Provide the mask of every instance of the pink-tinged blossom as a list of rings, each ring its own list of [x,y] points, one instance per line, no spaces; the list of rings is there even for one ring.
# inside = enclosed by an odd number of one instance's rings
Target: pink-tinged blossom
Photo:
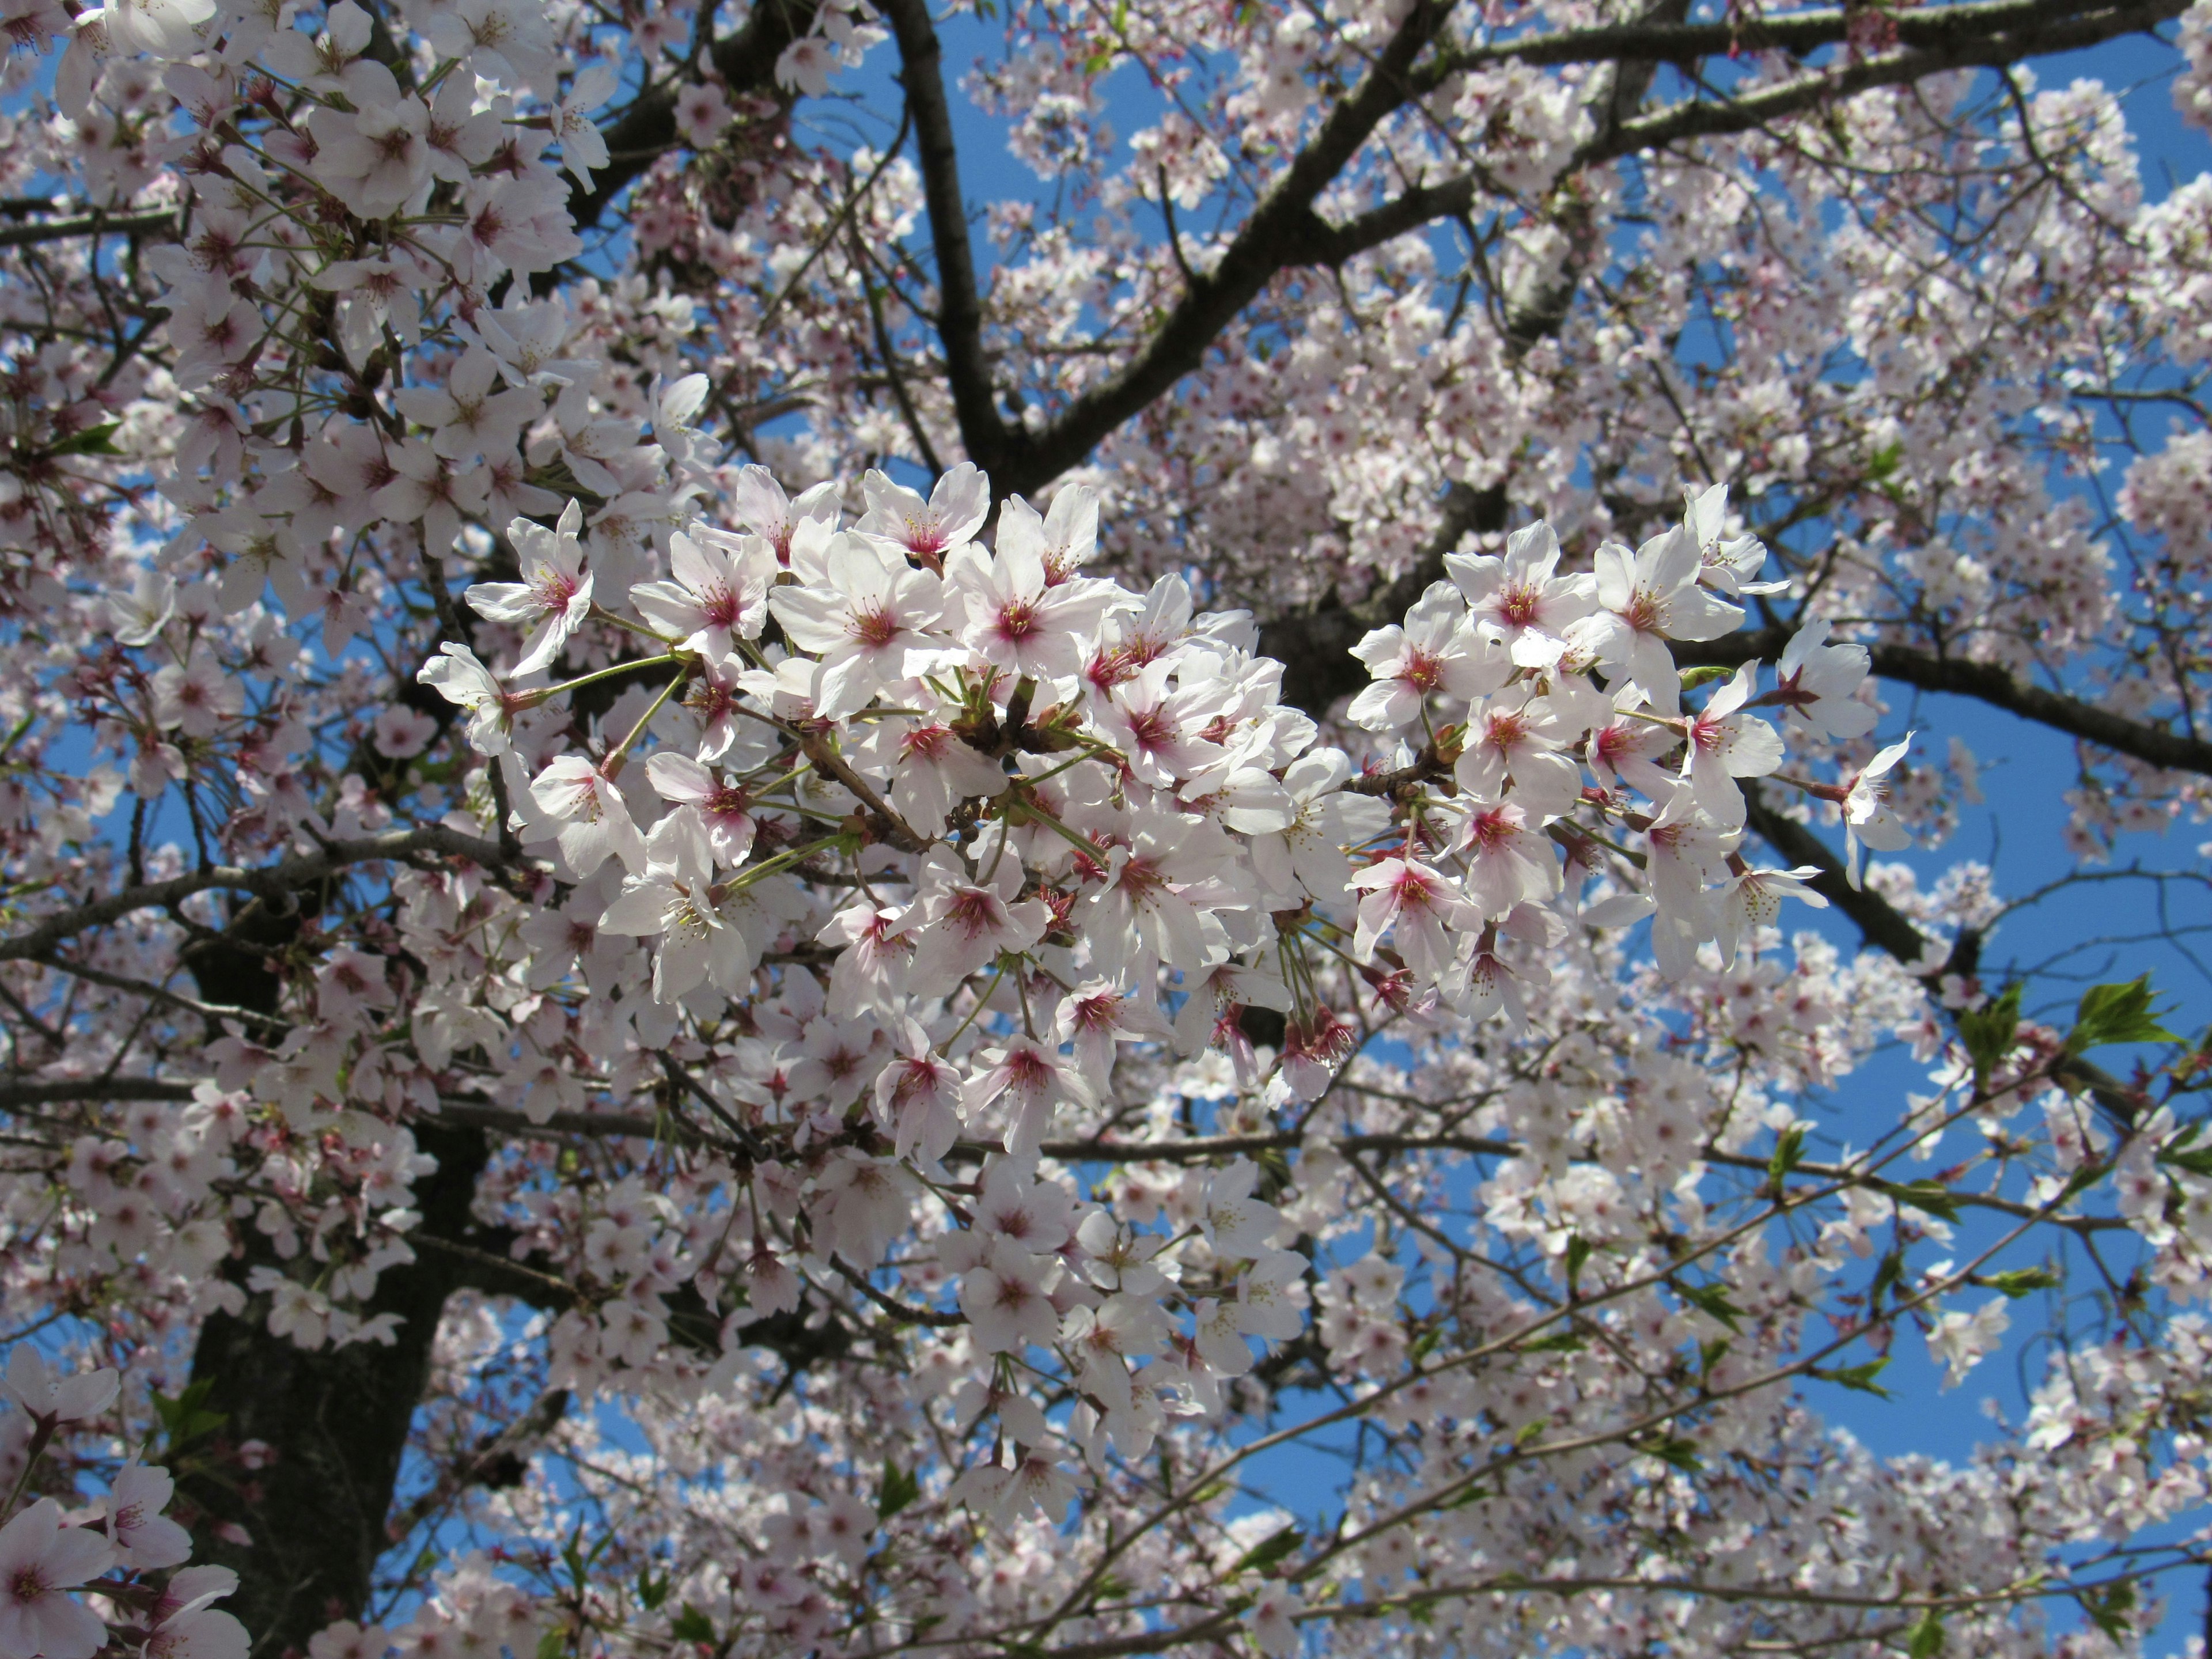
[[[776,570],[765,542],[744,540],[696,526],[690,534],[677,533],[668,538],[673,580],[635,585],[630,591],[631,603],[641,617],[682,648],[718,661],[735,653],[738,641],[758,638],[767,617],[769,581]]]
[[[1909,750],[1914,733],[1908,733],[1905,738],[1881,750],[1850,781],[1842,807],[1846,843],[1846,874],[1854,890],[1860,887],[1860,846],[1883,852],[1899,851],[1911,844],[1911,832],[1887,802],[1887,775]]]
[[[1746,869],[1732,877],[1720,900],[1717,914],[1717,939],[1724,969],[1734,966],[1743,946],[1778,921],[1784,897],[1796,897],[1815,908],[1827,908],[1829,901],[1808,884],[1820,873],[1817,866],[1807,866],[1787,870]]]
[[[1359,962],[1370,962],[1387,933],[1401,957],[1417,975],[1431,979],[1441,976],[1449,967],[1456,946],[1450,933],[1479,926],[1482,913],[1461,897],[1455,884],[1434,867],[1401,855],[1381,860],[1353,878],[1351,885],[1365,892],[1358,906],[1352,953]]]
[[[923,836],[943,835],[949,815],[959,803],[972,799],[991,799],[1006,792],[1011,780],[998,763],[971,747],[940,720],[924,720],[902,716],[873,721],[852,748],[855,763],[874,776],[889,778],[889,802],[908,826]]]
[[[468,588],[465,597],[471,606],[488,619],[508,623],[526,634],[522,653],[512,672],[518,677],[544,669],[558,658],[570,637],[588,615],[592,603],[592,577],[583,568],[581,505],[572,499],[563,510],[556,530],[550,532],[526,520],[516,519],[508,527],[508,538],[522,570],[520,582],[477,583]]]
[[[167,1470],[134,1463],[125,1465],[116,1473],[108,1504],[107,1528],[118,1565],[129,1571],[147,1571],[174,1566],[190,1559],[191,1537],[183,1527],[161,1513],[173,1495],[174,1484]]]
[[[1787,592],[1789,580],[1761,581],[1757,580],[1767,559],[1767,547],[1755,537],[1746,533],[1732,538],[1726,536],[1729,485],[1717,483],[1700,492],[1685,489],[1684,529],[1698,545],[1700,560],[1699,580],[1731,599]]]
[[[1570,644],[1590,651],[1608,672],[1631,680],[1642,689],[1656,711],[1670,714],[1679,707],[1680,681],[1667,641],[1714,639],[1739,627],[1744,613],[1699,586],[1699,548],[1691,533],[1678,526],[1644,544],[1634,552],[1616,543],[1603,544],[1595,554],[1599,611],[1570,628]]]
[[[1587,763],[1601,787],[1611,792],[1627,785],[1656,801],[1671,794],[1678,780],[1656,763],[1682,741],[1677,727],[1642,711],[1646,699],[1641,688],[1630,684],[1613,695],[1613,718],[1590,729],[1585,747]]]
[[[897,1157],[915,1158],[925,1169],[936,1166],[952,1146],[962,1127],[958,1110],[962,1078],[961,1069],[938,1057],[925,1030],[911,1018],[902,1020],[894,1038],[894,1055],[878,1074],[872,1090],[877,1120],[893,1133]]]
[[[0,1528],[0,1652],[19,1659],[90,1659],[108,1640],[104,1621],[67,1591],[105,1573],[115,1561],[110,1540],[91,1528],[63,1526],[61,1507],[51,1498],[41,1498]]]
[[[944,607],[943,584],[934,573],[913,568],[894,550],[860,534],[840,534],[831,543],[827,556],[828,583],[823,587],[778,586],[769,596],[769,607],[793,645],[817,655],[820,664],[814,699],[817,715],[830,720],[864,708],[880,691],[907,677],[908,653],[923,643],[923,631],[937,623]]]
[[[1352,649],[1352,654],[1366,664],[1374,680],[1354,696],[1346,714],[1355,724],[1374,731],[1395,731],[1416,724],[1432,697],[1461,703],[1502,687],[1514,666],[1503,641],[1496,635],[1478,634],[1468,625],[1464,602],[1449,583],[1435,583],[1407,613],[1404,622],[1371,630]]]
[[[0,1377],[0,1392],[19,1405],[36,1421],[54,1423],[83,1420],[103,1412],[116,1397],[119,1388],[119,1375],[110,1367],[86,1372],[60,1372],[29,1342],[18,1342],[10,1353],[4,1377]]]
[[[479,753],[495,758],[511,751],[513,718],[533,701],[527,694],[511,694],[466,646],[448,641],[417,672],[416,679],[469,714],[466,733],[470,744]]]
[[[514,451],[525,426],[542,411],[544,401],[538,392],[526,389],[495,390],[498,374],[496,359],[479,344],[464,351],[449,373],[444,387],[425,386],[402,388],[393,394],[395,404],[410,420],[432,429],[431,447],[438,456],[457,460],[479,455],[498,455]]]
[[[1096,1097],[1080,1074],[1054,1049],[1028,1036],[1015,1036],[999,1047],[981,1051],[976,1068],[963,1088],[963,1114],[971,1123],[995,1104],[1006,1123],[1002,1143],[1009,1155],[1018,1158],[1035,1157],[1049,1131],[1060,1103],[1091,1106]]]
[[[1295,1587],[1277,1578],[1261,1585],[1248,1609],[1254,1639],[1266,1659],[1295,1659],[1304,1647],[1297,1621],[1305,1604]]]
[[[1856,738],[1870,731],[1879,720],[1878,709],[1856,695],[1869,672],[1870,655],[1866,647],[1854,643],[1829,645],[1830,623],[1817,617],[1802,623],[1788,642],[1777,665],[1777,684],[1771,697],[1818,734],[1840,739]]]
[[[924,924],[915,941],[914,969],[926,984],[949,988],[1006,952],[1025,952],[1044,935],[1050,913],[1040,899],[1018,897],[1024,882],[1019,860],[1011,856],[997,859],[994,872],[986,848],[984,874],[970,874],[957,853],[941,847],[931,852],[917,883],[919,908]]]
[[[1522,807],[1509,802],[1472,809],[1455,843],[1467,864],[1465,891],[1485,919],[1496,920],[1523,902],[1546,903],[1560,892],[1562,876],[1553,842],[1536,828]]]
[[[1127,843],[1110,849],[1105,884],[1090,900],[1085,929],[1093,969],[1108,978],[1149,978],[1159,963],[1193,971],[1226,958],[1226,935],[1214,911],[1247,907],[1252,896],[1233,870],[1234,846],[1222,831],[1207,823],[1176,814],[1152,811],[1132,816]]]
[[[562,854],[576,877],[589,877],[608,857],[618,857],[632,872],[642,872],[647,862],[645,839],[636,828],[621,792],[607,772],[586,756],[572,754],[556,757],[531,784],[530,796],[553,828]]]
[[[1679,784],[1666,799],[1647,832],[1646,882],[1656,907],[1653,942],[1663,973],[1682,978],[1692,969],[1698,945],[1714,937],[1717,924],[1709,889],[1728,878],[1728,859],[1741,833],[1719,825],[1703,812],[1690,786]]]
[[[1747,662],[1710,697],[1704,708],[1688,718],[1682,779],[1695,793],[1698,805],[1723,828],[1738,828],[1745,822],[1746,804],[1736,779],[1766,775],[1780,766],[1784,752],[1781,738],[1770,724],[1743,712],[1756,690],[1757,663]]]
[[[879,471],[869,471],[861,480],[866,510],[854,528],[861,535],[878,538],[933,571],[942,571],[948,556],[970,543],[989,514],[990,493],[988,477],[970,463],[961,463],[939,477],[927,501],[918,493],[896,483]]]
[[[1045,520],[1018,495],[1000,506],[995,553],[970,542],[945,556],[948,609],[965,614],[957,637],[986,661],[1014,675],[1044,682],[1073,678],[1083,667],[1085,647],[1109,609],[1133,607],[1136,601],[1114,583],[1054,574]]]
[[[1525,668],[1550,669],[1566,651],[1566,630],[1596,608],[1596,580],[1588,574],[1564,576],[1555,574],[1561,549],[1551,525],[1540,521],[1512,532],[1503,556],[1450,554],[1444,566],[1468,603],[1469,615],[1477,629],[1501,639],[1513,664]]]
[[[185,737],[210,738],[242,713],[245,704],[244,682],[207,653],[197,650],[184,665],[170,664],[157,671],[151,684],[154,719],[164,730],[179,730]]]
[[[647,776],[661,799],[698,813],[716,861],[724,868],[735,870],[744,862],[758,831],[751,798],[743,787],[726,783],[705,765],[686,755],[663,750],[647,757]]]
[[[1574,805],[1582,787],[1581,770],[1560,747],[1568,732],[1549,699],[1537,694],[1533,682],[1523,681],[1474,704],[1469,712],[1454,775],[1473,802],[1500,802],[1509,798],[1531,817],[1547,817],[1565,814]]]
[[[372,724],[371,742],[377,753],[391,759],[405,759],[421,754],[438,732],[440,723],[422,711],[397,703],[379,712]]]
[[[1182,779],[1223,761],[1223,747],[1205,735],[1221,710],[1213,687],[1172,685],[1174,665],[1164,659],[1149,663],[1113,690],[1110,697],[1092,702],[1098,734],[1118,750],[1138,779],[1157,788],[1171,789]]]
[[[1050,1284],[1059,1277],[1059,1267],[1048,1257],[1031,1254],[1011,1239],[1001,1236],[992,1240],[981,1261],[961,1276],[959,1304],[968,1319],[972,1339],[981,1352],[1020,1353],[1031,1346],[1048,1346],[1057,1335],[1060,1320],[1049,1296]]]
[[[1055,1041],[1072,1045],[1076,1063],[1088,1081],[1101,1091],[1107,1089],[1119,1048],[1123,1045],[1164,1039],[1171,1029],[1158,1006],[1114,981],[1096,978],[1074,987],[1064,998],[1055,1013],[1053,1027]]]
[[[804,526],[824,535],[835,530],[840,517],[836,482],[827,481],[815,484],[793,501],[766,468],[755,465],[741,469],[731,495],[731,512],[739,524],[768,543],[781,568],[793,567],[794,539]]]
[[[1345,902],[1354,867],[1350,852],[1381,838],[1391,823],[1388,803],[1345,789],[1352,769],[1343,751],[1332,748],[1303,754],[1284,771],[1282,783],[1291,802],[1291,823],[1279,832],[1251,835],[1248,843],[1255,870],[1271,908],[1293,907],[1304,895],[1324,905]]]

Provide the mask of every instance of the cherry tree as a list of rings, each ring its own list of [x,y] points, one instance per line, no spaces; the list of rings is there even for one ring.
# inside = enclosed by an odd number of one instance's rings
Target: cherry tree
[[[1978,788],[1972,751],[1913,696],[1964,697],[2073,740],[2074,768],[2007,805],[2065,823],[2086,883],[2131,839],[2212,811],[2204,605],[2212,545],[2212,180],[2148,186],[2120,88],[2039,76],[2039,60],[2146,34],[2185,121],[2212,124],[2212,8],[2171,0],[1978,0],[1898,7],[1256,4],[441,0],[9,0],[0,210],[0,833],[6,1412],[0,1415],[0,1659],[939,1654],[1089,1659],[1162,1651],[2132,1654],[2205,1562],[2212,1201],[2204,1059],[2148,976],[2064,989],[1999,955],[2022,894],[1964,858],[1928,878],[1889,855],[1941,846]],[[2021,1359],[2021,1407],[1948,1458],[1877,1456],[1824,1417],[1905,1343],[1961,1386],[2000,1351]],[[1297,1514],[1257,1495],[1276,1462],[1319,1447],[1342,1476]],[[981,151],[1032,186],[977,202]],[[1901,1043],[1916,1086],[1855,1086]],[[2203,874],[2151,878],[2201,910]]]

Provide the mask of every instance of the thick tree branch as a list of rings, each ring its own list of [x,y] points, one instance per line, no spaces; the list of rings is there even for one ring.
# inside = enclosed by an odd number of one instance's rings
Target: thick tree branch
[[[2020,680],[2001,665],[1969,660],[1902,644],[1876,643],[1869,647],[1874,674],[1925,690],[1971,697],[2106,749],[2165,769],[2212,776],[2212,743],[2167,726],[2118,714],[2078,698]],[[1708,665],[1732,666],[1751,659],[1773,659],[1785,646],[1792,630],[1776,627],[1741,632],[1706,642],[1677,647],[1676,657],[1686,665]]]
[[[1642,21],[1528,34],[1438,56],[1419,77],[1424,90],[1439,86],[1454,73],[1510,62],[1540,67],[1619,60],[1686,65],[1710,58],[1778,50],[1799,56],[1847,40],[1855,9],[1825,8],[1774,15],[1746,15],[1713,22]],[[1975,0],[1921,11],[1900,10],[1889,16],[1898,45],[1915,48],[1940,48],[1967,37],[2012,33],[2065,21],[2083,10],[2079,0]]]
[[[594,173],[591,185],[573,189],[568,209],[580,233],[594,227],[612,201],[663,152],[679,141],[675,119],[677,86],[665,82],[639,96],[600,132],[609,153],[608,165]],[[775,69],[784,50],[811,30],[819,0],[757,0],[743,26],[712,46],[711,63],[733,99],[775,94]]]
[[[161,231],[174,234],[181,221],[182,209],[173,207],[119,214],[96,211],[78,216],[0,228],[0,247],[30,246],[79,237]]]
[[[198,1083],[141,1077],[120,1076],[48,1080],[31,1079],[0,1082],[0,1112],[76,1103],[93,1103],[131,1101],[185,1101],[193,1099]]]
[[[200,892],[220,890],[249,892],[276,904],[288,903],[296,890],[354,865],[406,860],[426,853],[464,858],[492,870],[514,860],[497,845],[436,824],[351,840],[326,842],[316,853],[295,855],[272,865],[252,869],[217,866],[160,882],[140,884],[48,916],[27,933],[0,940],[0,960],[33,959],[47,956],[63,940],[143,909],[167,910]]]
[[[1042,433],[1031,437],[1012,428],[970,431],[963,410],[963,436],[972,454],[997,453],[991,469],[995,492],[1032,494],[1086,457],[1107,434],[1150,405],[1199,363],[1207,348],[1278,272],[1290,266],[1316,262],[1325,228],[1312,204],[1352,161],[1382,123],[1408,100],[1414,63],[1437,36],[1453,9],[1452,0],[1416,0],[1357,87],[1332,110],[1310,143],[1262,196],[1213,269],[1184,290],[1158,328],[1128,363],[1082,393]],[[925,144],[922,155],[934,229],[944,240],[938,203],[948,195],[957,207],[957,179],[927,179],[932,154]],[[970,301],[951,292],[958,271],[939,269],[941,303],[951,315]],[[953,222],[964,238],[964,217]],[[948,334],[948,356],[958,357]],[[895,8],[921,0],[892,0]]]
[[[958,167],[952,118],[943,82],[941,46],[929,16],[928,0],[880,0],[879,9],[891,25],[902,61],[901,82],[915,136],[937,268],[939,298],[936,327],[945,356],[948,380],[964,447],[972,460],[996,477],[1009,465],[1009,441],[1013,434],[1000,413],[982,337],[982,308]]]

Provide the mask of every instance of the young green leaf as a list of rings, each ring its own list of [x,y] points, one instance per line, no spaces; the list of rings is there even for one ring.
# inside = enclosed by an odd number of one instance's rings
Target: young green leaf
[[[1985,1287],[1996,1289],[2008,1298],[2016,1299],[2025,1297],[2038,1290],[2056,1288],[2061,1282],[2057,1275],[2047,1268],[2010,1270],[1992,1274],[1974,1276],[1971,1282]]]
[[[1742,1310],[1729,1301],[1724,1290],[1719,1285],[1677,1284],[1675,1288],[1684,1298],[1735,1333],[1740,1334]]]
[[[1231,1570],[1231,1576],[1249,1571],[1266,1571],[1297,1550],[1304,1541],[1304,1533],[1294,1525],[1283,1528],[1247,1550]]]
[[[2075,1026],[2065,1041],[2069,1054],[2079,1054],[2093,1047],[2113,1043],[2173,1042],[2181,1040],[2160,1024],[2152,1006],[2151,978],[2147,972],[2131,982],[2094,986],[2080,999]]]
[[[1917,1210],[1947,1222],[1956,1222],[1960,1217],[1958,1200],[1943,1185],[1933,1180],[1923,1179],[1906,1183],[1876,1181],[1871,1184],[1898,1203]]]
[[[1980,1009],[1960,1014],[1957,1024],[1960,1037],[1972,1063],[1977,1090],[1985,1090],[1990,1075],[2015,1046],[2020,1022],[2021,988],[2018,983],[2008,987],[2002,995]]]
[[[1887,1357],[1849,1366],[1831,1368],[1814,1366],[1808,1368],[1808,1374],[1817,1379],[1835,1383],[1853,1390],[1869,1393],[1884,1399],[1891,1398],[1889,1392],[1872,1380],[1885,1369],[1889,1362]]]
[[[914,1502],[919,1497],[920,1488],[918,1479],[913,1473],[901,1470],[888,1458],[884,1465],[877,1506],[878,1519],[887,1522]]]

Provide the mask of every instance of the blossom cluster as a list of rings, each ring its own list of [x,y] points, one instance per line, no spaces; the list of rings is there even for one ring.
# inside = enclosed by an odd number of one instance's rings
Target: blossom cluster
[[[175,1492],[168,1470],[132,1460],[114,1469],[107,1497],[89,1513],[70,1514],[54,1496],[39,1496],[18,1506],[41,1457],[66,1425],[76,1429],[106,1414],[117,1398],[120,1380],[113,1370],[59,1373],[37,1349],[25,1342],[11,1351],[0,1390],[28,1423],[27,1442],[19,1453],[23,1464],[6,1504],[13,1512],[0,1527],[0,1652],[10,1659],[86,1659],[111,1648],[142,1653],[149,1659],[244,1659],[250,1648],[246,1631],[231,1614],[212,1606],[235,1589],[238,1576],[225,1566],[189,1566],[192,1540],[184,1527],[162,1514]],[[88,1594],[103,1599],[105,1613],[79,1599]]]

